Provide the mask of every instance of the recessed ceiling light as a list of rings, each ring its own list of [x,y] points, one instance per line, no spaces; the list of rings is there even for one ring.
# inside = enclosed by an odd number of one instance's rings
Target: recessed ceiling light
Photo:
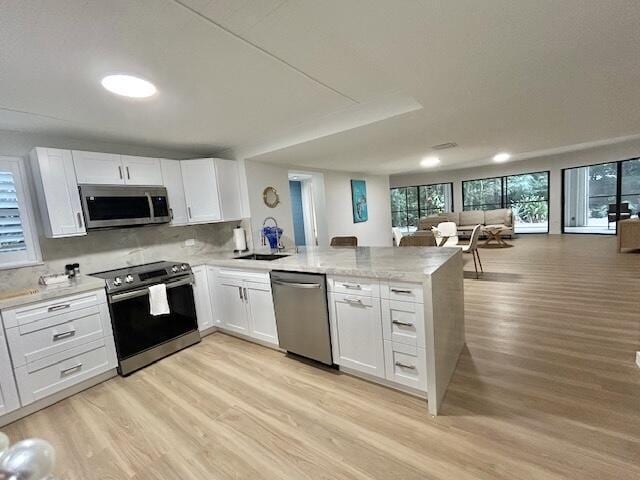
[[[510,153],[502,152],[495,155],[494,154],[493,161],[499,163],[500,163],[508,161],[511,157]]]
[[[429,168],[434,167],[440,164],[440,160],[438,157],[434,156],[430,156],[422,159],[420,163],[421,166],[425,168]]]
[[[119,75],[110,75],[103,78],[101,82],[102,86],[109,91],[118,95],[135,98],[145,98],[154,95],[157,91],[156,87],[151,83],[143,79],[134,76],[118,74]]]

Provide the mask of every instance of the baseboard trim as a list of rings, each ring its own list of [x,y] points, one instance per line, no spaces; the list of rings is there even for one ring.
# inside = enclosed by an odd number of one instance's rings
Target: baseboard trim
[[[3,427],[18,420],[61,401],[80,392],[103,382],[117,376],[117,369],[111,369],[92,378],[63,390],[52,395],[20,408],[5,415],[0,417],[0,427]]]
[[[426,400],[427,396],[426,391],[419,390],[384,379],[363,373],[352,369],[339,366],[339,371],[341,372],[360,379],[395,390]]]

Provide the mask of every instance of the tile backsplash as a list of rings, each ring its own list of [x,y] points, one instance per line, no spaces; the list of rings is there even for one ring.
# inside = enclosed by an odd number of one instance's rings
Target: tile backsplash
[[[251,238],[249,222],[244,220],[240,222],[232,222],[175,227],[165,225],[95,231],[90,232],[85,236],[56,239],[40,238],[43,261],[42,265],[0,271],[0,290],[10,290],[33,286],[41,275],[46,274],[63,272],[66,263],[80,263],[81,273],[88,273],[163,260],[180,262],[192,255],[224,250],[229,251],[233,250],[233,228],[240,224],[246,229],[248,242]]]

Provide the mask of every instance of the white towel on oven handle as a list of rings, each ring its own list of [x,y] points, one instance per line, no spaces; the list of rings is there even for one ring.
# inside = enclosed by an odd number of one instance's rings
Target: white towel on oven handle
[[[160,282],[160,284],[149,286],[149,292],[150,314],[154,316],[169,314],[170,313],[170,309],[168,301],[167,294],[166,284]]]

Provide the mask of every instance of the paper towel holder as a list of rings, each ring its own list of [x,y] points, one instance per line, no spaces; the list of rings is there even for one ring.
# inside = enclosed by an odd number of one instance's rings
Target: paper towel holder
[[[243,233],[244,244],[245,248],[243,249],[237,249],[239,248],[234,249],[234,253],[237,254],[247,252],[249,251],[246,240],[246,233],[240,224],[239,226],[234,227],[234,231],[237,230],[241,230]],[[236,242],[235,246],[237,247],[238,245]],[[235,239],[234,237],[234,241],[235,243]]]

